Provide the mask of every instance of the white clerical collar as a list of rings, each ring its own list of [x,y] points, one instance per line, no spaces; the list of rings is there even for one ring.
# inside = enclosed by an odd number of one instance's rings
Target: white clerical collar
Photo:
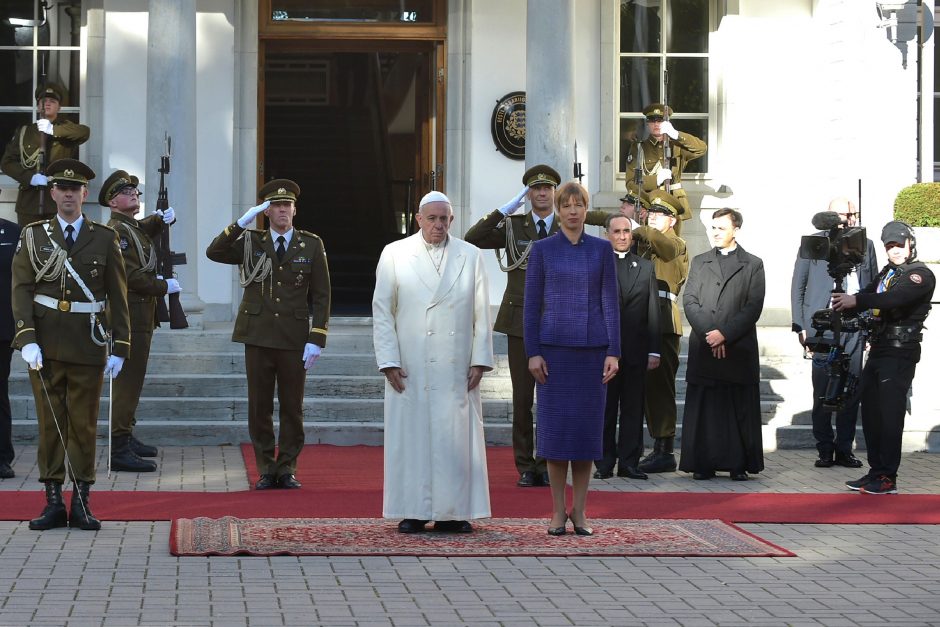
[[[71,225],[73,227],[74,233],[73,237],[77,237],[80,230],[83,224],[84,218],[83,214],[80,213],[78,218],[73,222],[70,223],[65,220],[59,214],[55,214],[60,225],[61,230],[64,236],[65,232],[66,226]]]
[[[445,235],[445,238],[440,242],[436,244],[427,242],[424,238],[423,231],[419,231],[421,239],[425,247],[429,251],[433,249],[440,249],[446,247],[449,235]]]
[[[733,245],[727,248],[723,249],[718,249],[718,252],[722,255],[727,255],[735,251],[738,247],[736,243],[736,241]]]
[[[285,243],[285,247],[289,246],[291,241],[294,230],[293,228],[282,234],[277,233],[273,228],[269,230],[273,241],[277,242],[277,237],[281,236],[284,237]]]
[[[629,255],[629,251],[622,252],[618,251],[615,250],[614,252],[616,256],[620,259],[624,259],[625,258]]]

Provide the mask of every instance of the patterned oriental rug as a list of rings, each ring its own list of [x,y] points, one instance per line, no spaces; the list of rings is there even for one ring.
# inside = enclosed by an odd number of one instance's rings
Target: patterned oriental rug
[[[558,556],[793,557],[793,553],[755,536],[733,525],[717,520],[642,520],[614,519],[592,520],[594,536],[584,537],[569,534],[559,537],[548,537],[545,519],[494,518],[475,523],[475,532],[468,534],[431,532],[416,534],[398,534],[395,521],[367,518],[323,519],[295,518],[267,518],[241,519],[227,516],[218,519],[206,518],[173,520],[170,536],[170,552],[178,556],[242,555],[259,556],[287,555],[344,556],[431,556],[454,557]]]

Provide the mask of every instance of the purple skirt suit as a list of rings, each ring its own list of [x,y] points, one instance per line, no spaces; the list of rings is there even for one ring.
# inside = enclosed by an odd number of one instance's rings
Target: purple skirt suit
[[[524,341],[528,358],[541,355],[547,364],[548,376],[544,384],[537,384],[536,452],[538,456],[551,460],[595,460],[603,455],[603,433],[606,390],[602,382],[604,361],[607,356],[620,357],[620,335],[618,289],[614,256],[610,242],[583,233],[577,244],[572,244],[562,232],[533,243],[527,266],[524,307]]]

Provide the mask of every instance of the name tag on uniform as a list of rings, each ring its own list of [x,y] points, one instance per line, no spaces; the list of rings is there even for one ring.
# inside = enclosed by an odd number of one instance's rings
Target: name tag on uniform
[[[46,253],[50,253],[54,252],[54,247],[51,245],[41,245],[39,249],[40,251],[41,252]]]
[[[525,246],[529,245],[532,241],[533,240],[516,240],[517,246]]]

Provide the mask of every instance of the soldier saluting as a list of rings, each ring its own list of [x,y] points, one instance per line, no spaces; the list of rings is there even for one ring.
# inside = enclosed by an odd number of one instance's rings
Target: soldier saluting
[[[14,343],[27,363],[39,422],[38,464],[48,503],[40,516],[29,523],[30,529],[41,530],[67,526],[88,530],[100,530],[100,523],[91,512],[88,493],[95,480],[96,428],[103,374],[116,377],[131,349],[124,263],[115,230],[87,219],[80,210],[88,192],[86,183],[96,175],[90,167],[75,159],[63,159],[50,164],[47,170],[57,214],[54,218],[32,223],[23,229],[13,261],[12,301],[16,332]],[[68,514],[62,498],[62,487],[67,469],[75,485]],[[106,328],[104,310],[108,307],[110,328]]]
[[[36,220],[50,218],[57,212],[50,194],[47,177],[40,169],[42,159],[47,163],[66,158],[77,159],[79,145],[87,141],[90,135],[89,127],[71,121],[58,115],[64,100],[64,90],[60,85],[50,82],[39,87],[35,93],[39,118],[37,122],[19,127],[7,145],[0,163],[0,169],[19,183],[19,191],[15,206],[18,224],[24,226]]]

